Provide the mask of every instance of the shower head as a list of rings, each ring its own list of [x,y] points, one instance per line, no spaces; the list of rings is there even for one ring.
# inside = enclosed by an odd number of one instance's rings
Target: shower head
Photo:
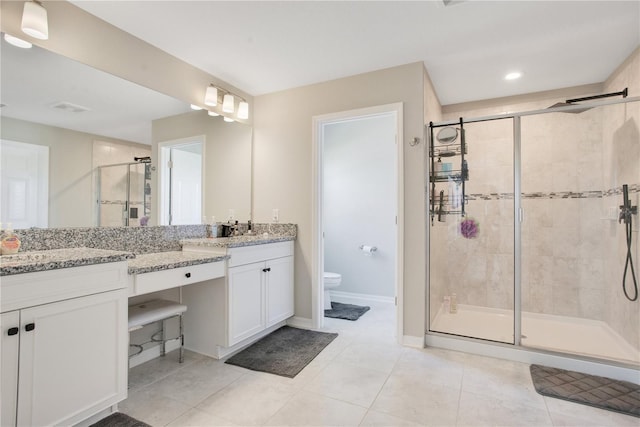
[[[619,92],[610,93],[591,96],[566,100],[566,101],[557,103],[548,108],[552,108],[570,106],[581,105],[579,104],[574,104],[577,102],[587,101],[592,100],[611,97],[617,96],[621,96],[624,98],[626,98],[628,94],[628,88],[626,88]],[[576,114],[581,113],[590,109],[594,107],[586,106],[584,108],[572,109],[573,110],[561,111],[562,112]]]

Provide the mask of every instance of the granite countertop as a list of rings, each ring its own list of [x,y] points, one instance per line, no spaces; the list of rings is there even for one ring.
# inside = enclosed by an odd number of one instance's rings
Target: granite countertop
[[[180,240],[180,243],[183,247],[186,246],[212,247],[217,248],[232,248],[265,244],[295,240],[296,236],[288,235],[261,234],[257,235],[245,235],[229,237],[207,238],[186,239]]]
[[[4,276],[74,267],[114,262],[130,260],[136,256],[130,252],[88,248],[82,248],[55,249],[49,250],[24,252],[13,255],[4,255],[0,256],[0,276]]]
[[[137,255],[134,259],[129,260],[128,265],[128,274],[140,274],[201,264],[222,261],[228,259],[229,255],[219,255],[208,253],[187,252],[177,251],[171,251],[167,252],[162,252]]]

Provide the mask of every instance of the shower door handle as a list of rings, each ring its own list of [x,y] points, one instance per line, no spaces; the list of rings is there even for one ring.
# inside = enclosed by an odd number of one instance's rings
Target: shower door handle
[[[518,219],[520,223],[523,223],[524,219],[524,211],[522,207],[521,206],[518,210]]]

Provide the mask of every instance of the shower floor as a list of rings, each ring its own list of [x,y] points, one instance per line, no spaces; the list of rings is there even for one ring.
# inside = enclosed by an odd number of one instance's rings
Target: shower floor
[[[611,328],[605,322],[580,318],[522,312],[522,337],[521,342],[523,346],[561,352],[595,357],[640,365],[640,351],[636,350]],[[441,332],[508,343],[513,343],[513,311],[509,310],[489,308],[478,306],[459,304],[457,314],[449,313],[440,308],[431,326],[432,331]]]

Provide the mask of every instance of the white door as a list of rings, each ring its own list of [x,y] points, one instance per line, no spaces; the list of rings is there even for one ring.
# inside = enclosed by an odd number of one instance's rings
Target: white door
[[[18,368],[19,346],[19,330],[20,322],[19,311],[11,311],[13,312],[3,313],[0,318],[0,329],[2,334],[1,341],[0,378],[1,382],[0,417],[0,425],[5,426],[12,426],[16,424],[17,395],[18,387]]]
[[[176,225],[197,224],[201,223],[202,211],[202,155],[198,152],[191,151],[188,147],[175,147],[171,148],[171,164],[170,175],[171,185],[170,206],[171,216],[170,225]]]
[[[9,141],[0,141],[0,168],[1,172],[0,183],[0,220],[5,224],[12,223],[13,228],[48,227],[48,164],[49,148],[45,146]]]

